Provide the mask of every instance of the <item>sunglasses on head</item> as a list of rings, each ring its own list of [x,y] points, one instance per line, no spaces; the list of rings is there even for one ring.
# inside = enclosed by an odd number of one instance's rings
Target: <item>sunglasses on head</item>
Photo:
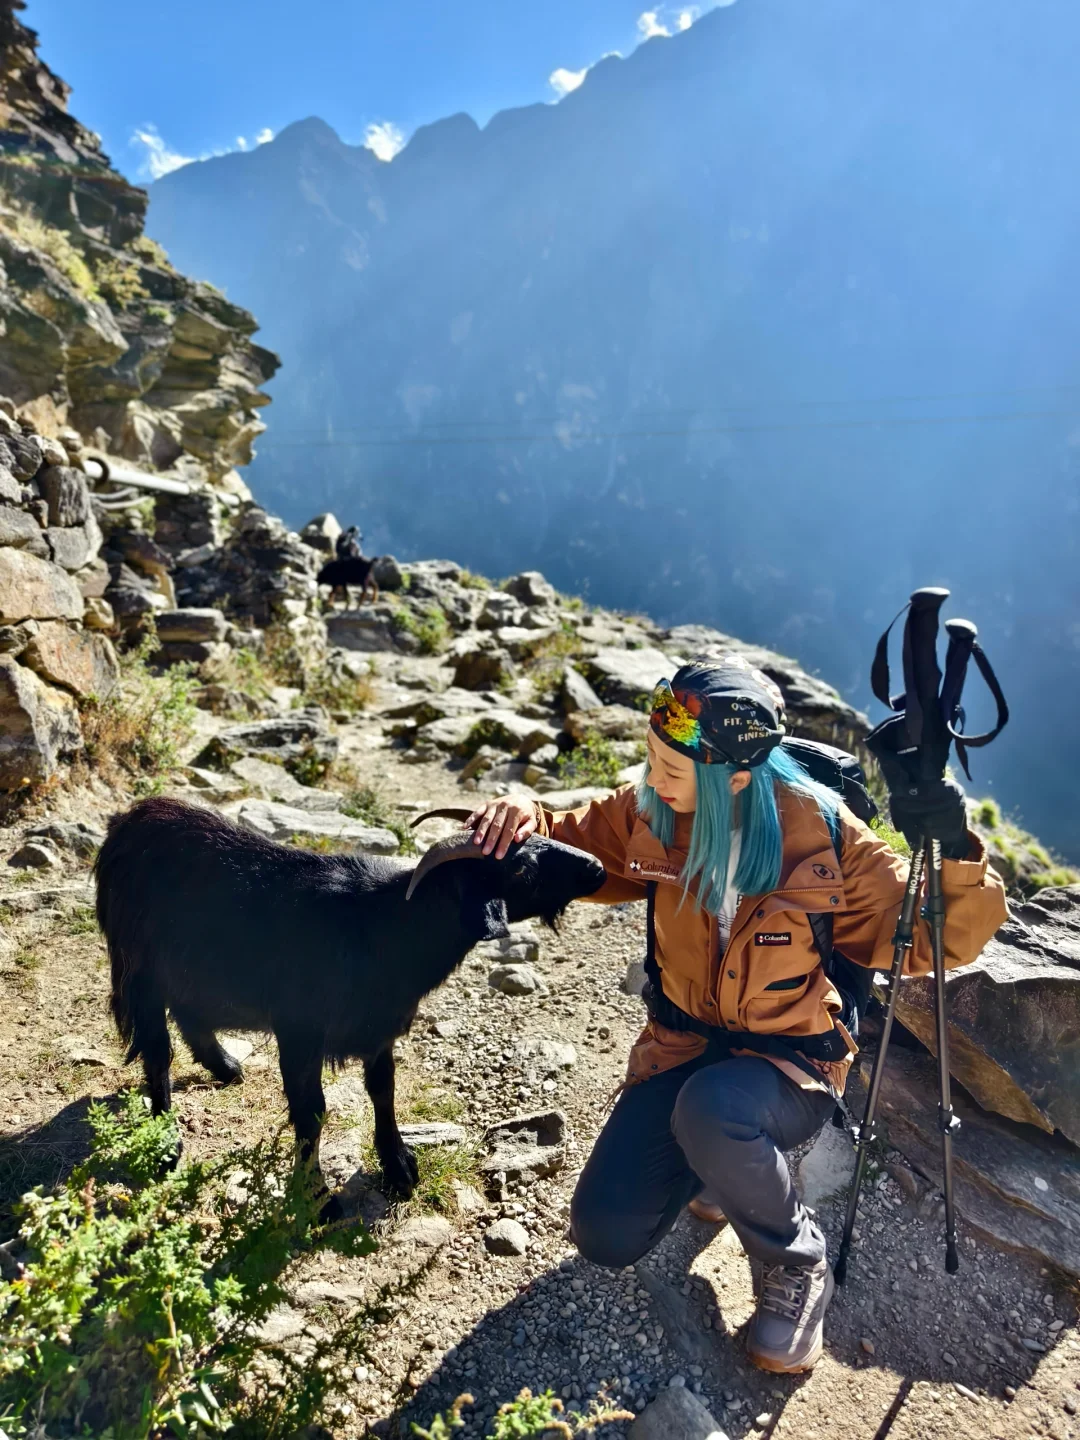
[[[734,759],[714,744],[702,731],[700,722],[690,709],[677,698],[667,678],[659,680],[652,694],[650,724],[655,731],[669,741],[695,752],[694,758],[700,763],[736,763]]]

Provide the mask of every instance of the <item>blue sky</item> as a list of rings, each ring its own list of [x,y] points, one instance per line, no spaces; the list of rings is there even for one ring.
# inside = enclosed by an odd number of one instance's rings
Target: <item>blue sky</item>
[[[368,142],[386,159],[417,126],[464,109],[483,125],[499,109],[553,99],[607,51],[627,53],[652,34],[684,27],[717,0],[666,4],[653,0],[398,0],[398,4],[365,0],[183,0],[147,5],[144,0],[29,0],[24,18],[40,35],[41,57],[72,86],[71,111],[100,135],[115,166],[131,178],[144,182],[183,160],[257,144],[295,120],[317,114],[350,143]]]

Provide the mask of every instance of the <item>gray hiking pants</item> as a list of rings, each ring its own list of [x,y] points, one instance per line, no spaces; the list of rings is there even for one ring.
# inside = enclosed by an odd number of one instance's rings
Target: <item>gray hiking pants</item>
[[[701,1190],[722,1207],[748,1255],[769,1265],[810,1267],[825,1257],[825,1239],[796,1193],[783,1153],[813,1136],[833,1111],[834,1101],[823,1091],[802,1089],[775,1066],[759,1056],[711,1060],[708,1051],[699,1058],[623,1090],[579,1178],[571,1207],[571,1234],[582,1256],[600,1265],[623,1268],[651,1250],[672,1227],[683,1208]]]

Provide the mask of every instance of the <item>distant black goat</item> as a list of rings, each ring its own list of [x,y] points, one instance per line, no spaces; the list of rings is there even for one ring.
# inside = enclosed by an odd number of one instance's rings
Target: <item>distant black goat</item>
[[[324,1063],[362,1057],[367,1091],[375,1108],[375,1148],[390,1189],[409,1195],[417,1181],[416,1161],[399,1134],[394,1108],[394,1039],[408,1031],[421,999],[445,980],[478,941],[508,936],[507,923],[536,916],[553,926],[570,901],[593,893],[604,880],[603,866],[590,855],[536,835],[513,847],[503,861],[484,856],[466,831],[434,845],[414,868],[368,856],[323,855],[279,845],[240,829],[213,811],[156,797],[112,818],[96,863],[98,921],[108,943],[112,977],[111,1008],[130,1061],[141,1055],[155,1115],[170,1109],[168,1009],[196,1059],[224,1084],[241,1079],[241,1067],[221,1048],[214,1031],[235,1028],[274,1032],[281,1073],[301,1159],[317,1165],[319,1136],[325,1104],[321,1078]],[[435,811],[461,820],[467,811]]]
[[[337,592],[342,591],[347,608],[349,603],[349,587],[357,587],[361,590],[360,601],[362,605],[369,586],[373,592],[372,604],[379,599],[379,586],[372,573],[377,557],[350,556],[332,560],[323,566],[317,576],[317,584],[331,586],[330,602],[332,606]]]

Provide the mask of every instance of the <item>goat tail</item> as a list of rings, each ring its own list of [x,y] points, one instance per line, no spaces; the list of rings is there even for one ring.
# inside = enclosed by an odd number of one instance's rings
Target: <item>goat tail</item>
[[[124,1063],[129,1063],[137,1057],[140,1048],[136,1035],[136,1021],[131,982],[139,968],[138,949],[130,932],[134,891],[128,828],[129,816],[115,815],[109,819],[107,837],[100,849],[94,865],[96,888],[96,917],[108,949],[111,977],[109,1007],[121,1039],[128,1048]]]

